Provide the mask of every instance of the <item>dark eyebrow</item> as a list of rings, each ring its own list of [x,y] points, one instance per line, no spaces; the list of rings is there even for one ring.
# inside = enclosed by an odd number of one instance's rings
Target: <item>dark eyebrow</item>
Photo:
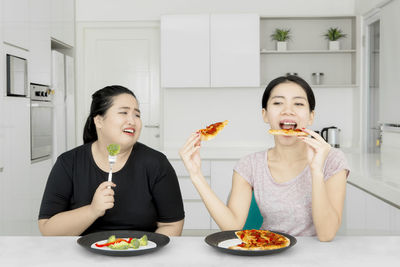
[[[301,99],[306,100],[306,98],[302,96],[296,96],[292,98],[295,99]],[[271,99],[278,98],[286,98],[283,96],[275,96],[271,97]]]
[[[126,107],[122,106],[124,107],[119,107],[119,109],[130,110],[130,107]],[[139,109],[138,108],[134,108],[134,112],[135,111],[139,113],[141,113]]]

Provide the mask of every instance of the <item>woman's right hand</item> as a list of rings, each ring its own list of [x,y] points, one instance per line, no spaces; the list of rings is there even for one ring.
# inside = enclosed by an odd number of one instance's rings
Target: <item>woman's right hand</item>
[[[114,190],[111,188],[117,186],[112,182],[107,181],[102,183],[101,183],[96,190],[91,202],[90,206],[94,213],[97,217],[100,217],[104,215],[106,210],[109,209],[113,208],[114,204]]]
[[[201,172],[201,162],[200,155],[201,137],[200,133],[196,132],[191,135],[187,140],[183,147],[180,149],[179,153],[181,158],[184,163],[185,166],[189,173],[189,174],[193,175],[197,174]]]

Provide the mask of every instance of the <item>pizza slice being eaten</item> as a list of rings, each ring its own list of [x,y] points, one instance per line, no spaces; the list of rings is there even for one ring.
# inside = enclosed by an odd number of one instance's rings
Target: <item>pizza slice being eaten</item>
[[[295,136],[307,136],[308,134],[299,129],[270,129],[269,132],[270,134],[275,135]]]
[[[282,235],[266,230],[243,230],[235,232],[235,233],[238,238],[242,241],[242,243],[234,246],[229,247],[229,249],[242,250],[269,250],[278,249],[286,247],[290,245],[290,240],[286,237]]]
[[[212,124],[203,129],[198,130],[199,133],[200,131],[201,136],[201,140],[204,141],[210,140],[214,138],[228,123],[228,120],[225,120],[225,121]]]

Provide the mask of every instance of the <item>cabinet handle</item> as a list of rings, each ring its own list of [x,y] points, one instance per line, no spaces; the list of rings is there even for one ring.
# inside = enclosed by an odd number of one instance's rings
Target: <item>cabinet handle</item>
[[[151,124],[147,125],[144,126],[147,128],[158,128],[161,126],[157,123],[152,125]]]

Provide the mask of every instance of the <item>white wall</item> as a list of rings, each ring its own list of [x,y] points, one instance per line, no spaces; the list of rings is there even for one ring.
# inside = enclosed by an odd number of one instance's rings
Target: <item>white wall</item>
[[[391,0],[355,0],[355,14],[359,15],[363,15],[380,6],[390,1]]]
[[[98,0],[76,0],[76,21],[120,21],[143,20],[159,20],[161,14],[203,13],[256,13],[262,16],[332,16],[351,15],[355,14],[355,0],[279,0],[246,0],[204,0],[202,1],[196,0]]]
[[[273,145],[273,138],[267,133],[269,126],[262,121],[261,110],[261,99],[265,88],[194,88],[182,89],[170,88],[164,90],[164,147],[169,148],[181,147],[191,132],[214,122],[229,120],[229,124],[225,128],[213,142],[206,142],[205,147],[249,147],[260,148]],[[353,143],[353,127],[355,118],[353,90],[358,90],[353,88],[313,88],[316,99],[316,115],[314,123],[309,129],[320,130],[324,127],[335,126],[341,129],[341,147],[351,147]]]
[[[205,142],[203,146],[222,147],[263,147],[272,143],[273,140],[267,132],[269,128],[262,120],[261,111],[261,100],[264,89],[254,88],[195,88],[181,89],[169,88],[164,90],[164,146],[174,148],[181,147],[192,131],[202,128],[212,123],[226,120],[230,120],[228,124],[222,132],[211,142]]]
[[[205,145],[216,147],[238,147],[242,146],[253,147],[263,147],[272,145],[272,139],[267,133],[268,126],[263,123],[261,116],[261,98],[264,88],[205,88],[176,89],[163,89],[164,120],[162,137],[164,141],[164,147],[180,147],[190,132],[205,126],[213,122],[227,119],[231,122],[221,134],[221,138],[217,138]],[[276,17],[287,16],[343,16],[355,14],[355,0],[302,0],[253,0],[243,1],[221,0],[206,0],[202,1],[194,0],[150,0],[146,1],[130,0],[76,0],[76,22],[159,20],[162,14],[208,13],[256,13],[262,16]],[[355,120],[354,100],[353,93],[359,89],[349,88],[317,88],[315,92],[317,99],[317,117],[312,129],[321,130],[321,128],[334,125],[342,129],[342,146],[352,146],[353,124]],[[78,128],[78,133],[82,130]]]

